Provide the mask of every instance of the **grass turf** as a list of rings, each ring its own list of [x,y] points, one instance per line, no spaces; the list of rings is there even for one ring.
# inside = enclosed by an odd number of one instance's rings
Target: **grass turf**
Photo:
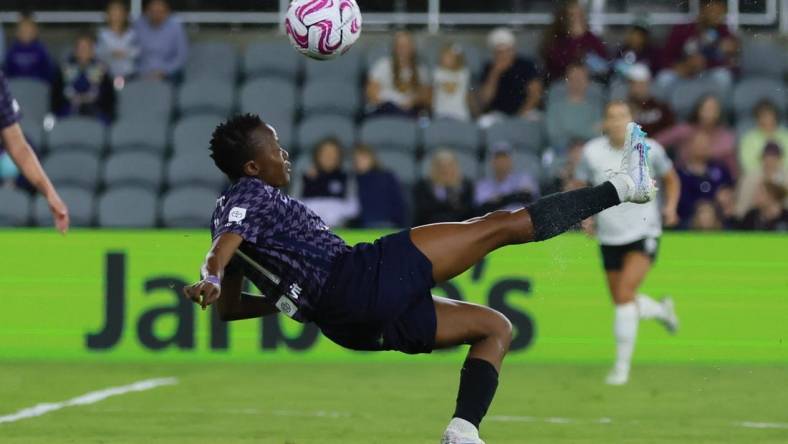
[[[37,417],[0,425],[0,443],[187,443],[366,444],[375,443],[436,444],[453,408],[459,364],[414,362],[251,364],[229,363],[105,364],[22,362],[0,362],[0,417],[39,403],[63,401],[92,391],[151,378],[173,376],[180,380],[177,385],[113,397],[96,404],[66,408]],[[740,422],[788,424],[788,393],[785,384],[788,366],[635,365],[630,386],[608,387],[601,384],[606,368],[594,365],[518,364],[505,366],[497,396],[481,431],[488,444],[542,443],[677,442],[707,443],[738,442],[788,443],[788,428],[744,428]]]

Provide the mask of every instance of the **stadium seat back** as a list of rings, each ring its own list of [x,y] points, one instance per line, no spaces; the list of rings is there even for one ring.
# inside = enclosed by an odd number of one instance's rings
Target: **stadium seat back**
[[[157,212],[156,194],[144,187],[121,186],[108,189],[98,200],[97,209],[98,226],[109,228],[151,228],[156,226]]]
[[[471,122],[465,122],[449,119],[441,119],[434,121],[424,129],[423,135],[424,141],[424,147],[428,151],[443,147],[447,147],[459,151],[470,153],[477,153],[479,148],[481,133],[477,125]]]
[[[95,212],[95,208],[94,193],[81,188],[69,186],[58,187],[58,193],[63,201],[68,207],[71,226],[76,227],[88,227],[92,225]],[[46,198],[41,195],[37,195],[34,202],[33,214],[36,225],[43,227],[48,227],[53,225],[53,218]]]
[[[414,152],[419,145],[420,141],[419,130],[417,124],[411,119],[400,117],[378,117],[365,120],[361,127],[359,136],[361,142],[368,144],[378,151],[387,150],[399,150],[405,152]]]
[[[211,188],[198,186],[185,186],[170,190],[164,196],[161,202],[160,214],[162,223],[165,227],[176,228],[209,228],[210,220],[218,196],[216,190]]]
[[[76,151],[65,151],[67,152],[53,153],[46,157],[43,162],[44,169],[53,183],[57,186],[68,185],[77,186],[92,192],[97,186],[99,182],[99,161],[97,155]]]
[[[315,115],[304,120],[300,123],[297,132],[297,138],[300,152],[303,153],[311,152],[317,143],[326,138],[337,138],[345,149],[350,149],[355,143],[355,126],[352,120],[345,117],[333,115]]]
[[[121,152],[110,156],[105,163],[103,171],[103,182],[106,187],[110,188],[125,185],[144,187],[156,192],[161,186],[163,181],[163,162],[160,156],[146,152]]]
[[[350,117],[354,117],[358,114],[361,103],[361,96],[360,89],[357,85],[337,80],[332,79],[330,80],[319,80],[310,82],[305,85],[302,94],[302,111],[305,118],[316,114],[335,114]]]
[[[50,151],[56,152],[68,150],[80,150],[97,154],[103,151],[106,140],[106,127],[99,120],[87,117],[76,116],[58,120],[48,136],[48,147]]]
[[[0,218],[0,227],[14,227],[23,226],[28,223],[30,216],[30,198],[27,192],[12,188],[0,188]]]
[[[235,105],[235,88],[233,83],[228,82],[216,79],[212,77],[201,77],[195,79],[189,80],[182,85],[178,92],[177,103],[179,111],[181,115],[188,115],[202,113],[211,113],[226,116],[230,114],[234,109]]]

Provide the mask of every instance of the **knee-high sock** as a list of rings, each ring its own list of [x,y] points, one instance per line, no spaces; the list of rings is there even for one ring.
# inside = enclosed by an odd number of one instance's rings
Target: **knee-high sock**
[[[664,306],[647,295],[643,294],[637,294],[636,301],[640,319],[657,319],[664,320],[667,316]]]
[[[616,367],[628,370],[630,365],[634,349],[639,320],[637,306],[633,301],[629,303],[616,305],[615,309],[614,324],[614,334],[616,342],[616,358],[615,365]]]
[[[531,204],[527,209],[534,227],[535,241],[543,241],[556,236],[568,230],[581,221],[606,209],[620,204],[621,200],[616,186],[610,182],[606,182],[600,185],[547,196]]]
[[[467,358],[461,371],[460,385],[457,398],[456,409],[453,417],[466,420],[478,429],[481,421],[486,414],[494,396],[498,385],[498,373],[494,366],[486,360],[474,358]]]

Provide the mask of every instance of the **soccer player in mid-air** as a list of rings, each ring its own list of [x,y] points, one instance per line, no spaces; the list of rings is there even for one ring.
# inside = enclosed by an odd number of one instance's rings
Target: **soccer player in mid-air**
[[[210,145],[212,159],[233,183],[218,200],[211,222],[212,244],[201,269],[202,280],[183,289],[186,296],[205,308],[213,303],[223,320],[247,319],[281,312],[301,322],[314,322],[330,340],[348,349],[369,351],[392,350],[414,354],[465,344],[471,345],[462,369],[455,412],[441,439],[443,444],[483,444],[477,431],[496,391],[500,368],[511,341],[512,325],[501,313],[484,306],[431,296],[431,288],[460,274],[494,250],[504,246],[545,240],[557,236],[590,216],[625,202],[647,203],[656,191],[647,168],[648,148],[634,122],[627,129],[635,135],[626,146],[621,166],[599,185],[544,197],[523,209],[495,212],[462,222],[420,226],[351,247],[329,229],[316,214],[278,189],[290,183],[290,165],[287,152],[279,145],[276,130],[254,115],[239,115],[216,127]],[[261,291],[263,298],[242,292],[243,277],[250,279]]]
[[[46,199],[53,217],[55,226],[61,233],[65,233],[69,226],[69,217],[67,208],[44,171],[35,153],[27,141],[19,124],[21,117],[19,104],[12,95],[4,74],[0,70],[0,153],[4,149],[25,177]]]
[[[672,298],[666,297],[659,302],[638,291],[656,257],[663,223],[669,226],[676,224],[678,217],[676,212],[680,191],[679,179],[662,146],[648,138],[650,149],[648,158],[650,171],[661,180],[663,192],[662,212],[655,199],[642,205],[627,203],[606,210],[596,215],[596,234],[599,241],[609,289],[615,306],[614,325],[613,329],[616,343],[616,361],[605,381],[611,385],[622,385],[628,382],[631,362],[635,344],[639,320],[658,319],[670,333],[675,333],[678,328],[678,322]],[[583,149],[583,154],[575,175],[577,185],[600,184],[607,180],[607,172],[618,167],[624,157],[628,155],[630,133],[627,126],[632,117],[632,111],[629,104],[623,101],[612,101],[606,107],[603,125],[605,135],[589,141]],[[585,223],[588,230],[593,231],[591,218]]]

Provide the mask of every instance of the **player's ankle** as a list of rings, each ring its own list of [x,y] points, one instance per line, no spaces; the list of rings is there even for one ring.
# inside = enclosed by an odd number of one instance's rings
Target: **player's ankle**
[[[620,201],[621,203],[628,202],[631,198],[632,194],[635,187],[635,183],[629,175],[625,174],[613,174],[609,179],[609,181],[615,188]]]

